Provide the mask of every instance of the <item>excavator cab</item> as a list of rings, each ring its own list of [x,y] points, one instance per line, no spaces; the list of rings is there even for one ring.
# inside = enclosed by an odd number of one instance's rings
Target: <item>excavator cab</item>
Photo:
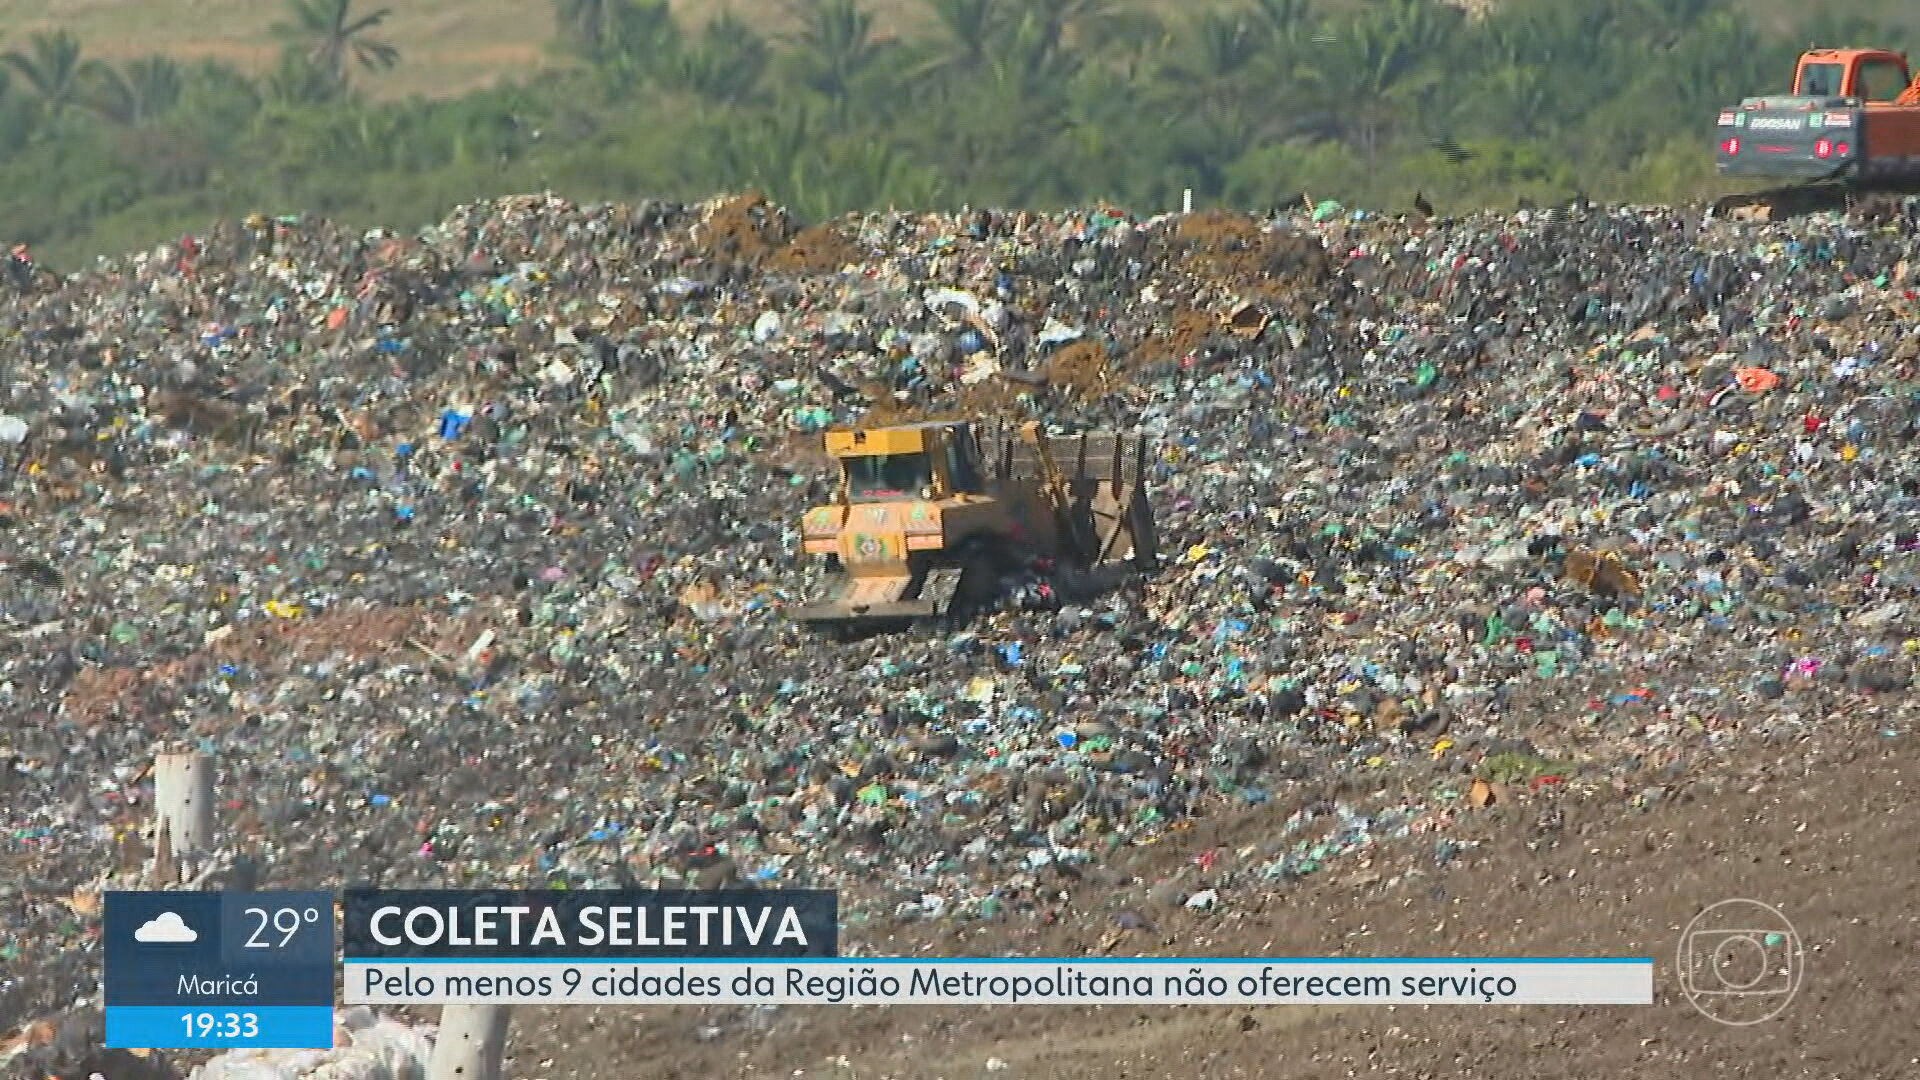
[[[1870,103],[1894,103],[1900,99],[1912,81],[1904,58],[1894,56],[1881,56],[1869,55],[1862,58],[1856,66],[1854,78],[1854,95]]]
[[[1912,83],[1906,58],[1901,54],[1884,50],[1862,49],[1816,49],[1801,55],[1794,84],[1794,96],[1809,98],[1855,98],[1870,103],[1888,104],[1899,101]]]
[[[1838,63],[1809,63],[1803,59],[1794,91],[1796,96],[1830,98],[1842,96],[1842,88],[1845,84],[1845,67]]]

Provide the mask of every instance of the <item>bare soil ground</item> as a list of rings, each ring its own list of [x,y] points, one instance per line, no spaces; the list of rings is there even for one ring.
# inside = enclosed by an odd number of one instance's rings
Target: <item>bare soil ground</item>
[[[77,34],[87,55],[115,61],[158,52],[185,60],[218,59],[255,72],[271,67],[279,50],[271,28],[287,17],[284,5],[274,0],[0,0],[0,48],[22,48],[32,33],[64,27]],[[386,5],[393,11],[379,34],[402,50],[402,64],[390,73],[362,76],[363,89],[376,98],[445,97],[532,72],[554,59],[546,46],[554,27],[551,4],[490,0],[416,0],[387,4],[358,0],[355,9],[370,12]]]
[[[1237,1077],[1551,1077],[1574,1080],[1652,1077],[1856,1080],[1920,1076],[1915,951],[1920,854],[1910,822],[1911,783],[1920,782],[1920,741],[1864,718],[1837,718],[1807,739],[1745,745],[1667,787],[1665,796],[1637,810],[1620,789],[1547,791],[1459,815],[1445,836],[1483,842],[1437,870],[1433,835],[1415,836],[1286,888],[1227,887],[1216,912],[1188,912],[1179,901],[1231,866],[1235,849],[1269,834],[1298,802],[1202,823],[1173,842],[1142,849],[1076,883],[1052,926],[1032,917],[960,932],[913,926],[859,935],[872,953],[945,955],[1650,956],[1657,964],[1653,1007],[1050,1008],[734,1009],[555,1009],[520,1013],[511,1041],[511,1076],[527,1078],[647,1077],[1054,1078],[1065,1080]],[[1808,972],[1798,993],[1776,1019],[1745,1028],[1722,1026],[1692,1009],[1675,980],[1675,959],[1686,924],[1711,903],[1739,896],[1782,910],[1800,936]],[[1152,931],[1118,931],[1113,914],[1122,908],[1146,915]],[[1212,875],[1194,866],[1195,854],[1218,851]]]

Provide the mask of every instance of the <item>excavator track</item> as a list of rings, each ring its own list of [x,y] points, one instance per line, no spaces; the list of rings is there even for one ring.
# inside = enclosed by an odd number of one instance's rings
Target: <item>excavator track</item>
[[[1849,216],[1871,223],[1883,223],[1913,213],[1908,203],[1920,190],[1865,190],[1834,183],[1794,185],[1754,192],[1740,193],[1724,196],[1713,204],[1711,217],[1735,221],[1776,221],[1818,213],[1845,211]]]

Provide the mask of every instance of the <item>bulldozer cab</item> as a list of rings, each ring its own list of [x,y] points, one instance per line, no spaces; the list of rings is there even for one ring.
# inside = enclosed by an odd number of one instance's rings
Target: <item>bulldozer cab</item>
[[[1806,52],[1799,60],[1793,91],[1797,96],[1819,98],[1856,98],[1871,103],[1887,103],[1897,101],[1912,85],[1907,61],[1901,54],[1882,50],[1847,49],[1823,49]]]
[[[977,437],[968,422],[909,425],[868,431],[835,432],[828,435],[827,450],[840,464],[842,491],[847,501],[855,504],[907,500],[936,500],[956,494],[978,494],[984,490],[985,478]]]
[[[872,502],[896,499],[931,498],[934,478],[929,455],[922,452],[901,454],[874,454],[842,458],[843,477],[852,502]]]

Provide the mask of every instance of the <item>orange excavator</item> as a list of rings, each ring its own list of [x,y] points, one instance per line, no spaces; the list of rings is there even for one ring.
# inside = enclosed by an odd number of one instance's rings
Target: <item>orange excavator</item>
[[[1812,49],[1800,57],[1790,93],[1748,98],[1718,115],[1717,165],[1720,176],[1772,181],[1789,185],[1775,190],[1730,196],[1716,205],[1716,212],[1764,216],[1839,202],[1849,204],[1866,193],[1920,192],[1920,80],[1913,77],[1905,54],[1881,49]]]

